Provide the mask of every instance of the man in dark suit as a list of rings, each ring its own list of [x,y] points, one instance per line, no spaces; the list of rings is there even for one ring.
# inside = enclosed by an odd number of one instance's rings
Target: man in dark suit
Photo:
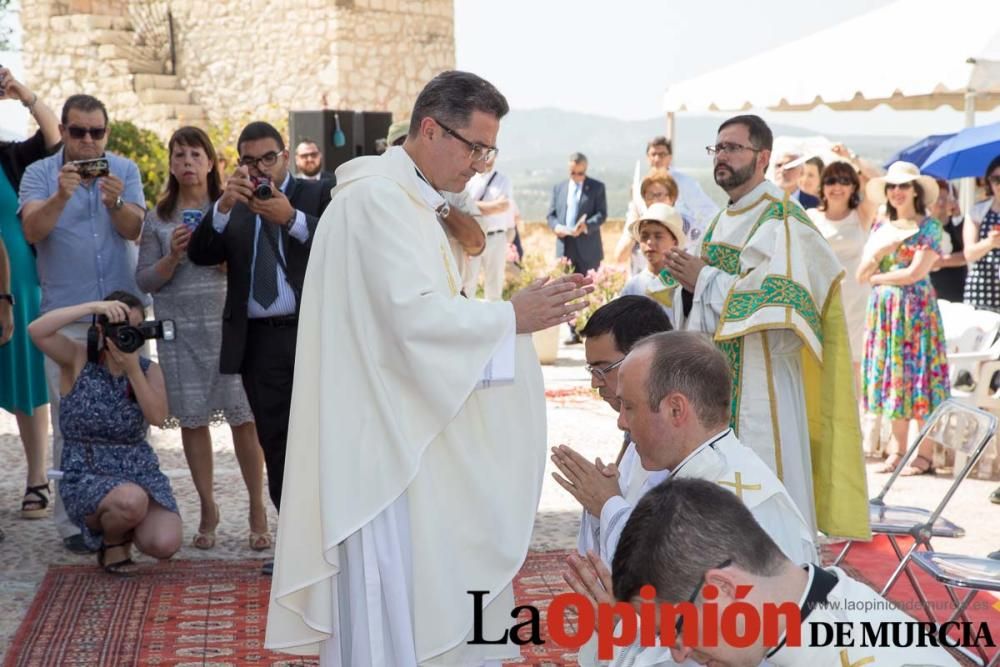
[[[240,373],[255,419],[259,440],[264,454],[271,500],[279,510],[293,378],[299,302],[308,259],[318,220],[330,201],[331,182],[294,179],[288,172],[289,155],[279,131],[266,122],[252,122],[244,128],[238,140],[239,166],[229,179],[224,192],[193,233],[187,251],[192,263],[203,265],[226,263],[228,283],[223,316],[223,335],[220,363],[221,373]]]
[[[302,180],[317,180],[334,181],[336,176],[331,172],[323,169],[323,155],[318,145],[311,139],[305,137],[298,145],[295,150],[296,176]]]
[[[608,216],[604,183],[586,176],[587,158],[581,153],[572,153],[569,163],[569,180],[555,186],[547,219],[549,227],[557,234],[556,257],[568,257],[575,273],[586,274],[590,269],[597,270],[603,258],[603,247],[599,228]],[[571,324],[571,336],[565,343],[573,344],[582,342]]]

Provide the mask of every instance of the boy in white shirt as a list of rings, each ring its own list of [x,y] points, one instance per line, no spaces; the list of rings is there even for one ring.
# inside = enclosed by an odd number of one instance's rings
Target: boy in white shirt
[[[651,298],[660,303],[674,328],[679,328],[682,312],[679,283],[666,270],[667,255],[675,247],[686,248],[687,240],[683,230],[683,221],[679,213],[672,207],[664,203],[655,203],[648,208],[645,215],[631,223],[630,234],[639,242],[642,253],[647,261],[647,267],[629,279],[622,290],[621,295],[639,295]]]

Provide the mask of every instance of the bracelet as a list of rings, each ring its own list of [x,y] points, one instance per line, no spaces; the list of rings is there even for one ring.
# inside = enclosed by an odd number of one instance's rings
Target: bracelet
[[[31,112],[34,107],[38,101],[38,97],[37,93],[33,93],[33,98],[30,103],[25,103],[22,99],[22,105]]]

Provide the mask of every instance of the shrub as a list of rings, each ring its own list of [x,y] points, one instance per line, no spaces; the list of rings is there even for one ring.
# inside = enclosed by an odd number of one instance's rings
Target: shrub
[[[139,128],[130,121],[115,121],[110,123],[107,150],[130,159],[138,166],[147,207],[151,208],[165,185],[168,176],[169,162],[166,148],[155,133],[149,130]]]

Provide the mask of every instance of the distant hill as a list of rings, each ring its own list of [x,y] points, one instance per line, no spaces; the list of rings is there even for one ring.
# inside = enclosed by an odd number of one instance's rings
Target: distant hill
[[[589,174],[606,183],[608,194],[609,216],[618,217],[624,215],[636,159],[640,159],[645,170],[644,149],[650,137],[665,133],[665,118],[627,121],[593,115],[545,108],[513,111],[503,120],[499,143],[501,149],[498,166],[512,178],[518,204],[526,221],[544,218],[549,205],[553,185],[567,176],[567,156],[576,150],[586,154],[589,160]],[[711,159],[703,148],[714,140],[719,118],[690,114],[679,114],[676,121],[675,166],[698,179],[707,193],[721,203],[725,194],[712,182]],[[881,161],[900,148],[916,140],[895,137],[852,136],[837,138],[870,159]],[[821,133],[807,128],[775,124],[772,129],[776,135],[811,136]]]

